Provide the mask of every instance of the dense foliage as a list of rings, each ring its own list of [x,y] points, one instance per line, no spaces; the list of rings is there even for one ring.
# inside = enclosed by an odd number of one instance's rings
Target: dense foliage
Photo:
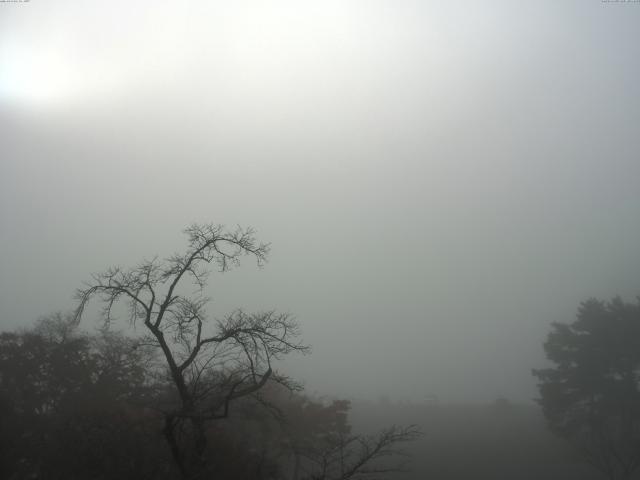
[[[611,479],[627,478],[635,472],[640,463],[640,303],[631,304],[615,298],[608,303],[592,299],[583,303],[580,307],[575,321],[571,324],[555,323],[545,345],[546,356],[555,365],[551,368],[535,370],[534,374],[539,379],[540,401],[549,425],[554,432],[567,439],[579,449],[590,463]]]
[[[157,395],[150,366],[154,355],[145,348],[135,348],[133,341],[120,334],[104,331],[92,336],[79,332],[69,317],[55,315],[39,322],[35,329],[21,332],[3,332],[0,336],[0,422],[3,435],[1,450],[2,478],[68,478],[126,478],[133,471],[142,478],[161,478],[161,472],[170,470],[170,465],[155,453],[162,445],[157,437],[158,418],[148,407],[150,399]]]

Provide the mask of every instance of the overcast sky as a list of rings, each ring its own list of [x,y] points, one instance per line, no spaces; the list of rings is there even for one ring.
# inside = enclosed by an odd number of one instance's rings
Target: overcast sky
[[[640,3],[605,3],[598,0],[465,1],[367,0],[188,1],[35,1],[0,4],[0,328],[28,326],[42,314],[73,308],[73,291],[93,273],[112,265],[133,265],[145,257],[169,255],[186,245],[180,231],[194,221],[255,226],[260,239],[273,243],[270,261],[262,271],[249,262],[236,272],[211,278],[212,317],[234,308],[277,309],[296,314],[314,354],[287,362],[283,368],[319,393],[339,396],[419,400],[430,394],[453,402],[490,401],[500,396],[527,402],[537,395],[530,369],[544,364],[542,344],[552,321],[572,321],[579,302],[591,296],[636,298],[640,284]]]

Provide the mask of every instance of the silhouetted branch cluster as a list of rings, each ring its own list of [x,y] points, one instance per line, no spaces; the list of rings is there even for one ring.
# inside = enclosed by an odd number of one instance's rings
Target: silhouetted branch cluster
[[[324,439],[324,444],[301,454],[308,460],[307,474],[302,477],[311,480],[345,480],[356,477],[365,478],[376,478],[383,475],[406,470],[406,462],[400,459],[408,457],[399,446],[403,443],[415,440],[423,433],[414,425],[406,427],[392,426],[376,435],[368,436],[339,433],[330,436]],[[390,463],[385,461],[392,456],[394,461]]]
[[[225,230],[221,225],[194,225],[185,230],[188,240],[187,251],[182,254],[175,254],[163,261],[155,257],[131,269],[113,268],[93,276],[93,281],[77,292],[78,304],[75,319],[79,321],[89,300],[95,296],[102,302],[105,325],[109,325],[115,317],[113,308],[122,301],[127,306],[129,322],[134,323],[141,321],[149,333],[141,339],[141,344],[157,346],[161,351],[178,398],[175,406],[165,409],[165,435],[180,468],[187,475],[186,449],[181,446],[179,438],[186,428],[183,422],[188,421],[195,444],[196,464],[200,463],[206,447],[205,421],[228,417],[232,401],[257,393],[270,380],[294,388],[298,385],[275,372],[271,362],[293,352],[307,353],[309,348],[298,340],[300,333],[297,323],[290,315],[271,311],[251,314],[238,310],[211,325],[205,309],[209,299],[201,294],[185,295],[183,282],[195,284],[200,292],[206,285],[209,273],[207,265],[216,264],[221,273],[237,265],[243,256],[252,256],[260,266],[265,262],[269,249],[267,244],[257,242],[252,229]]]

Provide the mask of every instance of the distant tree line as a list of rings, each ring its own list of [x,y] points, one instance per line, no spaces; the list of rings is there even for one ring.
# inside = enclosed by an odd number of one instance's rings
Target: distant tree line
[[[36,478],[43,479],[171,479],[183,476],[163,435],[165,412],[176,402],[172,384],[160,368],[157,352],[122,334],[104,330],[92,335],[80,331],[70,316],[56,314],[39,321],[33,329],[0,333],[0,477],[10,479]],[[374,437],[354,436],[348,421],[349,401],[319,402],[274,383],[264,386],[260,395],[243,398],[225,420],[211,425],[206,429],[207,447],[203,455],[213,478],[241,478],[252,479],[275,478],[350,478],[350,470],[361,472],[398,467],[397,463],[381,463],[376,461],[394,452],[398,442],[415,438],[416,432],[411,429],[391,428]]]

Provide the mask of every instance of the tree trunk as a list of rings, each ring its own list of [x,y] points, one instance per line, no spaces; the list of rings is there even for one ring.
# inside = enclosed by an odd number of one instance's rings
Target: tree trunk
[[[182,453],[180,450],[175,434],[175,420],[173,416],[167,415],[165,418],[165,425],[163,430],[163,434],[168,444],[174,461],[183,477],[187,479],[187,474]]]
[[[195,470],[199,475],[206,467],[206,451],[207,443],[205,423],[202,419],[192,417],[191,424],[193,428],[194,444],[194,451],[195,457],[193,462],[194,464]]]

